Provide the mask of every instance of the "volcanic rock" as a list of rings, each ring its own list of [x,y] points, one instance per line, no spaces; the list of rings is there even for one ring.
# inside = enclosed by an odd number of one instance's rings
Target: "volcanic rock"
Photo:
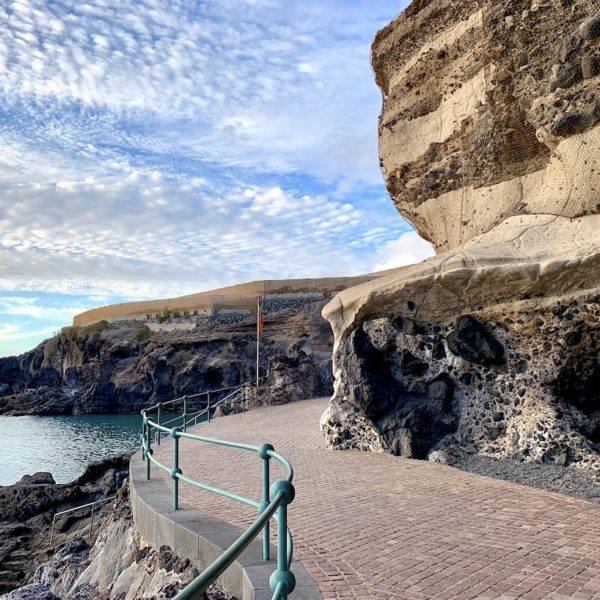
[[[0,600],[92,600],[114,598],[129,600],[136,598],[172,598],[195,578],[200,573],[189,559],[176,557],[168,546],[163,546],[157,551],[150,547],[134,528],[132,517],[127,484],[117,490],[117,498],[96,532],[92,546],[80,536],[68,541],[34,572],[29,584],[0,597]],[[214,584],[204,593],[203,600],[232,600],[231,596]]]
[[[0,358],[0,414],[62,414],[136,412],[151,404],[208,390],[240,385],[256,378],[256,330],[255,317],[221,319],[214,324],[185,331],[180,330],[152,332],[141,322],[120,322],[98,326],[68,328],[21,357]],[[324,302],[313,299],[304,302],[271,301],[261,342],[260,368],[263,376],[272,367],[279,373],[268,381],[271,387],[285,386],[302,371],[304,381],[300,387],[288,388],[286,394],[290,401],[331,393],[332,385],[331,363],[332,331],[320,315]],[[207,400],[203,397],[189,402],[190,411],[202,407]],[[307,352],[297,352],[295,343],[301,343]]]
[[[115,494],[125,480],[129,461],[127,457],[117,457],[90,465],[80,477],[71,483],[57,484],[49,473],[39,473],[24,476],[19,482],[10,486],[0,486],[0,593],[10,590],[26,581],[40,563],[45,561],[54,552],[50,546],[50,531],[53,517],[55,513],[109,497]],[[89,534],[90,522],[88,509],[57,519],[54,547],[82,533]],[[110,503],[96,507],[96,524],[110,507]],[[22,593],[33,594],[37,588]]]
[[[371,60],[384,101],[379,126],[381,164],[387,188],[399,212],[438,250],[438,256],[388,276],[341,292],[323,309],[334,330],[334,397],[320,424],[329,445],[336,448],[361,448],[421,458],[467,449],[489,457],[580,467],[596,474],[600,468],[600,356],[600,113],[599,82],[587,57],[599,55],[600,42],[594,1],[554,2],[532,6],[520,1],[425,0],[413,3],[398,18],[376,35]]]

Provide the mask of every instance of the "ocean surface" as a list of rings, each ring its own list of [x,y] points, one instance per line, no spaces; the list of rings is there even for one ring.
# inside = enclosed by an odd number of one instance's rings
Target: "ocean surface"
[[[134,450],[138,447],[141,427],[141,417],[138,413],[129,415],[94,415],[43,417],[39,416],[5,417],[0,416],[0,485],[10,485],[16,482],[25,474],[31,474],[41,471],[51,472],[58,483],[70,482],[82,474],[89,463]]]

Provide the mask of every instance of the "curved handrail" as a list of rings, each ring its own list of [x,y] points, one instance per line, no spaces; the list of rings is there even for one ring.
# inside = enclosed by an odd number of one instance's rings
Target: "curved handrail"
[[[181,402],[185,399],[192,399],[219,393],[230,390],[239,389],[247,385],[252,385],[253,381],[249,380],[241,384],[214,389],[204,391],[193,394],[186,395],[175,398],[165,402],[159,403],[165,406],[170,405],[179,402]],[[259,379],[259,381],[264,381],[268,376],[268,372],[266,375],[262,375]],[[155,407],[151,407],[145,410],[150,410]]]
[[[191,599],[204,592],[210,584],[218,578],[226,569],[229,565],[233,563],[255,538],[278,509],[283,498],[280,492],[269,504],[256,521],[216,560],[207,567],[202,574],[201,574],[174,598],[177,600],[186,600]]]
[[[198,577],[176,596],[176,600],[185,600],[197,597],[229,567],[251,542],[263,531],[263,560],[270,560],[270,518],[277,522],[277,567],[271,578],[272,600],[285,600],[295,587],[295,579],[291,569],[293,553],[293,539],[287,525],[287,505],[292,502],[295,492],[292,483],[294,472],[290,462],[275,451],[272,445],[266,443],[259,446],[207,437],[189,433],[185,429],[192,420],[186,422],[186,403],[187,397],[183,397],[184,403],[184,414],[166,423],[160,423],[160,408],[173,402],[159,403],[141,411],[143,419],[141,442],[143,458],[146,462],[146,478],[151,479],[151,463],[168,473],[173,482],[173,510],[179,510],[179,481],[203,490],[220,495],[258,509],[259,516],[252,524],[223,554],[203,571]],[[181,438],[207,444],[233,448],[257,454],[263,463],[263,497],[260,502],[195,480],[183,474],[179,466],[179,442]],[[173,466],[169,467],[153,456],[152,441],[155,433],[158,445],[163,434],[171,435],[173,442]],[[285,477],[270,486],[270,460],[276,460],[286,471]],[[208,406],[195,415],[196,423],[199,416],[229,401],[244,388],[244,384],[212,406]],[[183,427],[167,428],[166,424],[181,419]],[[157,411],[157,422],[150,418],[148,412]]]
[[[157,410],[158,425],[164,426],[180,420],[184,430],[185,431],[189,425],[197,425],[199,419],[206,414],[206,420],[210,421],[212,412],[217,408],[226,404],[231,404],[233,399],[245,389],[249,382],[246,382],[237,386],[231,386],[199,393],[188,396],[184,396],[165,402],[158,403],[153,406],[143,409],[142,413],[145,411],[150,411]],[[161,411],[163,408],[168,407],[177,402],[183,403],[183,413],[167,421],[160,421]],[[200,396],[207,395],[207,406],[194,413],[187,413],[187,403],[188,399],[202,397]],[[211,394],[230,390],[235,390],[224,397],[211,405]],[[170,430],[157,428],[157,443],[160,445],[162,433],[169,433]],[[244,410],[244,402],[242,397],[242,410]]]
[[[235,387],[233,392],[232,392],[211,406],[210,404],[206,407],[195,413],[190,414],[190,419],[185,422],[185,426],[192,424],[192,420],[195,426],[198,422],[198,418],[206,414],[206,415],[210,416],[210,411],[211,411],[225,404],[230,403],[232,399],[237,395],[244,390],[246,384],[242,384],[242,385]],[[230,388],[223,388],[226,389],[232,389]],[[219,391],[224,391],[222,390],[216,390]],[[243,407],[243,401],[242,404]]]

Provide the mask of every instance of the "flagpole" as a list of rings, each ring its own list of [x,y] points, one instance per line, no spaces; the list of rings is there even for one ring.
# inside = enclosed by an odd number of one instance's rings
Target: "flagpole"
[[[256,354],[256,387],[258,390],[259,384],[259,369],[260,347],[260,329],[261,313],[261,309],[260,296],[257,296],[257,331]]]

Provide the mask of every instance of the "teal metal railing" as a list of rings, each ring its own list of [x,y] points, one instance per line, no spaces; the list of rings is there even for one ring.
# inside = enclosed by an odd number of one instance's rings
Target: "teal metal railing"
[[[265,561],[270,560],[270,522],[273,517],[277,524],[277,545],[276,568],[269,579],[273,600],[285,600],[295,587],[295,578],[291,570],[293,551],[293,539],[288,527],[287,508],[294,498],[293,469],[289,462],[275,451],[272,445],[267,443],[258,446],[210,438],[189,433],[186,428],[206,415],[205,420],[210,420],[210,415],[216,408],[239,404],[244,411],[246,385],[233,388],[222,388],[157,404],[141,411],[143,419],[141,441],[143,458],[146,462],[146,477],[150,481],[152,464],[169,474],[172,481],[172,501],[174,510],[179,510],[179,481],[197,488],[220,495],[253,507],[258,510],[258,517],[248,529],[216,560],[211,564],[192,582],[176,596],[175,600],[187,600],[201,598],[206,589],[223,573],[262,531],[263,536],[262,554]],[[183,473],[180,467],[180,453],[179,442],[181,438],[201,443],[239,449],[256,454],[262,460],[262,499],[258,501],[196,481]],[[163,435],[172,437],[173,463],[170,468],[155,458],[152,447],[153,439],[158,445]],[[189,399],[198,397],[208,395],[207,407],[192,414],[187,413]],[[276,460],[286,471],[285,477],[270,484],[270,460]],[[170,411],[179,403],[183,405],[183,414],[161,423],[161,413],[167,406]],[[211,405],[211,394],[232,390],[230,394]],[[156,422],[148,415],[156,411]],[[170,428],[166,426],[178,421],[181,423]]]
[[[241,406],[243,411],[245,409],[244,392],[248,384],[241,384],[243,385],[225,387],[206,391],[195,394],[183,396],[166,402],[158,403],[153,406],[146,409],[148,411],[157,410],[157,424],[164,426],[169,424],[178,423],[185,431],[189,425],[196,425],[199,421],[206,420],[210,422],[212,412],[219,407],[236,404],[241,399]],[[206,397],[205,407],[198,411],[189,413],[190,403],[194,401],[199,402],[202,397]],[[160,421],[165,414],[171,416],[180,404],[183,412],[166,421]],[[159,445],[163,432],[156,430],[156,440]],[[217,397],[224,392],[231,392],[225,397],[215,401],[215,397]]]

